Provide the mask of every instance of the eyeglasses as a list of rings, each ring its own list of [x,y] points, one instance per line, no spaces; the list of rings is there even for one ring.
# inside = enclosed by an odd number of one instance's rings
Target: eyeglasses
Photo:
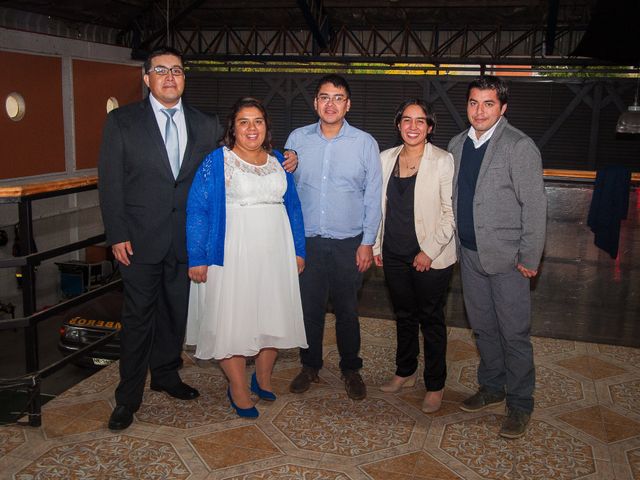
[[[150,69],[147,73],[153,72],[160,76],[166,76],[170,71],[173,76],[180,76],[184,75],[184,69],[178,66],[170,67],[163,66],[155,66]]]
[[[324,104],[329,103],[327,102],[331,101],[335,104],[341,104],[347,101],[348,97],[344,95],[340,94],[334,95],[333,96],[326,94],[321,94],[317,96],[317,98],[318,102]]]

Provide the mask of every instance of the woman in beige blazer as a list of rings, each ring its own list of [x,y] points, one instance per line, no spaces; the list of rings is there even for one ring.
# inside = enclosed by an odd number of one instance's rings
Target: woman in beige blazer
[[[456,256],[452,202],[452,184],[454,165],[452,155],[428,142],[436,123],[435,115],[421,99],[405,101],[396,112],[395,123],[403,143],[381,153],[383,173],[382,206],[383,218],[373,250],[376,264],[382,266],[397,322],[396,371],[394,377],[380,388],[383,392],[396,392],[416,384],[419,349],[419,329],[423,330],[425,362],[424,380],[427,391],[422,406],[423,412],[430,413],[439,410],[442,400],[446,376],[446,346],[447,338],[444,311],[448,289]]]

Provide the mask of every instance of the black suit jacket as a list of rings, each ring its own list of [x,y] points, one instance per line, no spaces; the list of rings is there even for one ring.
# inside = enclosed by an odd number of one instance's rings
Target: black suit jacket
[[[203,158],[216,147],[222,133],[217,117],[207,115],[183,103],[188,140],[178,179],[174,179],[162,137],[149,100],[144,101],[115,109],[108,115],[104,129],[99,161],[99,191],[101,208],[108,244],[131,241],[133,251],[132,262],[145,264],[160,263],[173,245],[179,262],[187,262],[186,243],[186,201],[194,175]]]

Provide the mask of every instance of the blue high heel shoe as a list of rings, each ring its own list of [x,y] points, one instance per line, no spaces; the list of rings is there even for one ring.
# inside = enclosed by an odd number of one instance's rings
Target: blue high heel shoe
[[[270,391],[264,390],[260,387],[256,377],[256,373],[254,372],[251,379],[251,391],[255,393],[261,399],[268,401],[275,401],[277,397],[274,393]]]
[[[236,405],[233,400],[230,392],[230,388],[228,388],[227,395],[232,406],[235,410],[238,416],[246,418],[255,418],[259,416],[259,413],[255,406],[250,408],[241,408]]]

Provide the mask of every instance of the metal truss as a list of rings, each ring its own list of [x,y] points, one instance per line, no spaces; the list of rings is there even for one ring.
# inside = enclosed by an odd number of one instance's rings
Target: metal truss
[[[584,31],[567,27],[558,27],[553,34],[554,56],[544,54],[549,32],[546,27],[537,27],[526,30],[509,30],[498,28],[481,30],[472,28],[417,30],[409,26],[396,30],[380,30],[373,27],[367,30],[355,30],[343,26],[332,34],[325,49],[319,49],[318,34],[310,30],[300,30],[294,31],[284,28],[277,30],[224,28],[219,30],[172,30],[168,40],[165,33],[158,31],[146,45],[147,49],[160,44],[169,43],[183,51],[187,59],[195,60],[292,61],[382,62],[391,63],[406,62],[436,64],[513,64],[546,65],[555,63],[584,65],[590,61],[568,57],[583,36]]]

